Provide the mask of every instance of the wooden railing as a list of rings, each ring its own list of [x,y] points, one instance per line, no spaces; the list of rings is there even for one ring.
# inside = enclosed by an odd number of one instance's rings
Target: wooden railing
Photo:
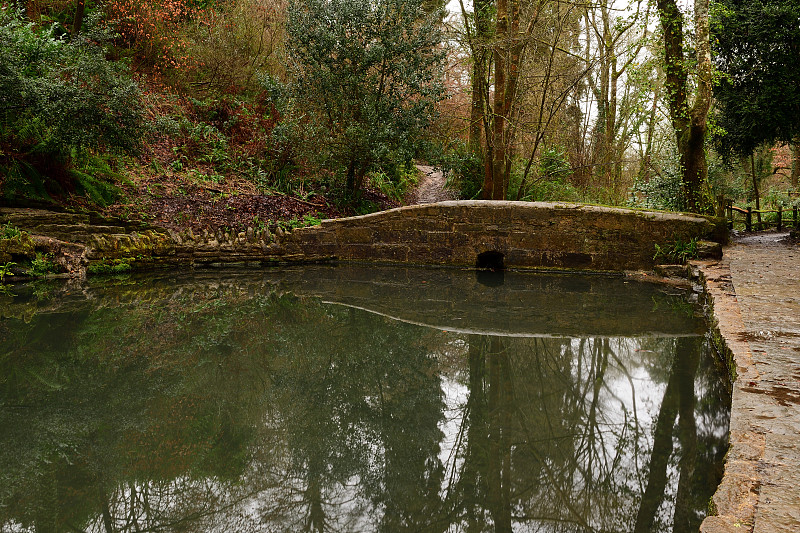
[[[732,200],[724,200],[724,208],[728,226],[731,230],[734,226],[735,218],[737,213],[741,215],[746,231],[763,230],[773,226],[779,231],[789,227],[796,229],[800,229],[800,219],[798,219],[798,206],[784,209],[781,205],[775,209],[766,209],[756,210],[751,207],[741,208],[733,205]],[[775,213],[778,215],[772,220],[761,220],[753,221],[753,215],[765,214]]]

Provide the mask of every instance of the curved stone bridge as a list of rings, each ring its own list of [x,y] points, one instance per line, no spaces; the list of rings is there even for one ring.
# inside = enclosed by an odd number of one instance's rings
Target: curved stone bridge
[[[612,271],[652,269],[656,244],[663,247],[697,238],[724,241],[727,231],[725,225],[701,216],[561,203],[502,202],[494,201],[447,201],[439,203],[409,206],[363,216],[322,221],[321,225],[272,234],[267,229],[194,233],[93,224],[89,216],[22,210],[0,210],[0,224],[6,219],[37,236],[34,244],[59,260],[62,256],[74,258],[63,269],[72,272],[103,272],[120,267],[143,269],[173,265],[248,262],[307,262],[330,260],[494,268],[540,268]],[[703,247],[708,253],[722,253],[718,244]],[[74,248],[64,252],[65,242]]]
[[[655,245],[665,246],[680,241],[687,242],[693,238],[723,241],[728,230],[701,216],[561,203],[502,202],[494,201],[448,201],[439,203],[405,207],[358,217],[323,221],[319,226],[296,229],[278,241],[288,256],[335,257],[342,260],[489,267],[577,269],[606,271],[653,268]]]

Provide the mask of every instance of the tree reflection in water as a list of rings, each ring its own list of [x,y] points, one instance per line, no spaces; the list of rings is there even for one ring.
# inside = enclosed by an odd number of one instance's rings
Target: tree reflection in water
[[[448,464],[448,471],[456,480],[448,497],[455,510],[454,531],[697,531],[721,472],[719,467],[726,448],[727,413],[724,400],[725,392],[713,363],[701,355],[706,343],[702,337],[647,339],[616,339],[492,338],[472,336],[468,339],[469,353],[468,398],[463,407],[457,460]],[[694,397],[697,386],[700,402]]]
[[[512,531],[585,532],[696,531],[719,477],[726,444],[728,410],[724,383],[702,336],[638,337],[521,337],[452,333],[399,322],[360,310],[240,282],[173,284],[123,297],[111,287],[90,301],[47,302],[52,310],[23,319],[0,319],[0,531],[387,531],[455,532]]]

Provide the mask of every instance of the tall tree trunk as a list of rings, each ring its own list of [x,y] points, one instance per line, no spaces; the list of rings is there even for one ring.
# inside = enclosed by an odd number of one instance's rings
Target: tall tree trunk
[[[494,60],[495,67],[493,112],[491,134],[491,143],[487,134],[487,154],[491,153],[491,164],[487,164],[483,195],[485,199],[503,200],[507,197],[511,164],[513,130],[511,122],[519,75],[522,52],[524,44],[519,28],[520,14],[519,0],[496,0],[496,22]]]
[[[634,529],[634,533],[647,533],[651,531],[658,509],[663,501],[665,489],[668,481],[667,470],[669,462],[669,458],[673,451],[673,433],[674,423],[679,412],[680,400],[680,377],[679,367],[681,363],[681,358],[677,352],[655,424],[653,438],[653,446],[648,467],[648,480],[637,515]]]
[[[75,15],[73,20],[72,37],[80,33],[83,23],[85,11],[85,0],[77,0],[76,5]]]
[[[652,173],[652,157],[653,141],[655,132],[656,116],[660,94],[660,87],[657,86],[654,90],[653,97],[653,102],[651,107],[649,116],[644,157],[642,162],[642,166],[639,175],[646,182],[650,180]]]
[[[683,17],[675,0],[657,0],[664,40],[666,81],[665,86],[682,169],[682,194],[686,209],[693,212],[706,212],[710,208],[704,200],[707,177],[707,165],[705,155],[705,138],[707,127],[707,118],[711,101],[711,65],[708,10],[709,0],[695,0],[695,17],[697,64],[697,85],[695,92],[694,105],[690,107],[688,97],[688,68],[684,52]]]
[[[469,394],[467,402],[467,432],[467,442],[464,463],[459,483],[467,497],[462,500],[469,506],[465,511],[467,517],[468,531],[476,530],[482,513],[478,507],[478,495],[487,494],[489,445],[488,426],[488,409],[486,383],[486,368],[487,346],[490,342],[489,338],[471,334],[468,339],[469,345]]]
[[[800,140],[796,140],[791,144],[792,155],[791,178],[791,185],[792,189],[797,190],[800,179]]]
[[[598,129],[596,137],[598,170],[602,184],[608,188],[611,184],[609,164],[610,164],[610,157],[609,130],[615,120],[611,115],[610,105],[611,79],[611,58],[613,54],[608,5],[603,4],[600,6],[602,29],[596,28],[598,40],[600,77],[599,81],[600,85],[598,89],[598,117],[597,121]]]
[[[495,200],[505,199],[503,179],[504,169],[507,155],[505,145],[506,118],[504,111],[506,84],[506,66],[508,58],[507,49],[508,29],[508,0],[496,0],[496,22],[494,62],[495,67],[494,80],[494,93],[491,142],[487,151],[491,153],[491,165],[487,165],[487,173],[484,185],[484,198]]]
[[[486,77],[490,54],[489,50],[491,10],[492,0],[474,0],[474,32],[471,46],[473,55],[471,109],[469,135],[469,146],[472,153],[477,154],[481,153],[481,136],[484,126],[487,89],[487,81]]]

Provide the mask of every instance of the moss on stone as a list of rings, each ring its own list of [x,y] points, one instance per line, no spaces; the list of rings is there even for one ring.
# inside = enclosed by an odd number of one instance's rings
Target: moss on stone
[[[33,258],[36,256],[35,243],[27,232],[21,232],[19,235],[9,238],[0,239],[0,262],[4,263],[13,260],[17,260],[23,258]]]
[[[100,260],[89,264],[87,268],[87,274],[92,275],[115,274],[130,272],[133,268],[132,264],[135,260],[131,258],[124,258],[108,259],[104,258]]]

